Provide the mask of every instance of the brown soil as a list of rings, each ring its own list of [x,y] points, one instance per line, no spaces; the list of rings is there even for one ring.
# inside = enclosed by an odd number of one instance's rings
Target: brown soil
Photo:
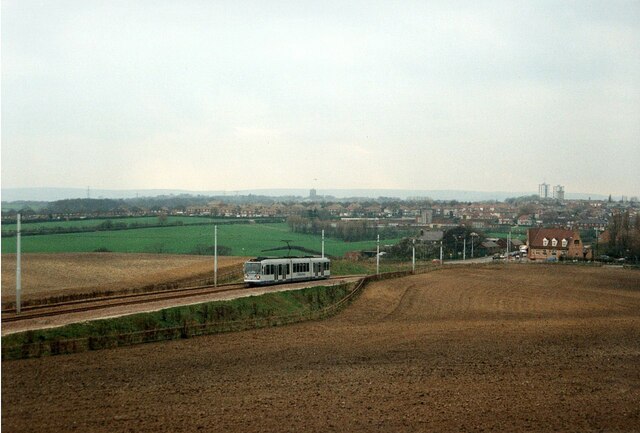
[[[213,276],[214,258],[209,256],[141,254],[103,253],[58,253],[54,254],[23,254],[21,266],[22,274],[22,299],[27,300],[79,293],[90,293],[98,291],[117,291],[141,288],[149,285],[209,277]],[[16,261],[16,254],[2,254],[2,303],[15,301]],[[218,257],[218,265],[220,274],[240,265],[245,259],[237,257]]]
[[[457,268],[371,284],[351,307],[330,320],[88,353],[2,363],[2,426],[5,431],[177,432],[210,431],[239,432],[360,431],[364,432],[441,431],[584,431],[640,432],[640,272],[633,270],[537,265]]]

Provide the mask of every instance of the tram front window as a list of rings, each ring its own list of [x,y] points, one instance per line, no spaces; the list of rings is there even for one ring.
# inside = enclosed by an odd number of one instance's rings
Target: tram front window
[[[261,264],[259,263],[245,263],[245,272],[246,274],[253,273],[260,273],[261,269]]]

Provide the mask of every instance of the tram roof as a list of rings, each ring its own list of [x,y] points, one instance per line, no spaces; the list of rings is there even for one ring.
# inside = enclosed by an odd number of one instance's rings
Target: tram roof
[[[260,257],[253,258],[247,261],[252,262],[259,262],[265,260],[271,260],[292,259],[325,259],[330,260],[326,257],[316,256],[298,256],[280,257],[276,257],[258,256]]]

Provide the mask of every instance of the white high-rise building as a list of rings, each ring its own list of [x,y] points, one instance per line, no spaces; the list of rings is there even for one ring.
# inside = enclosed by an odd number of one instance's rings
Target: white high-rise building
[[[557,199],[558,200],[564,200],[565,196],[564,186],[560,185],[557,185],[553,187],[553,198]]]
[[[549,193],[550,185],[545,183],[541,183],[543,184],[539,184],[539,194],[540,198],[544,199],[549,198]]]

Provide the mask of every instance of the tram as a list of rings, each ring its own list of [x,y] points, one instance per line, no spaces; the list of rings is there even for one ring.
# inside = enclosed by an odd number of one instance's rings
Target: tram
[[[265,285],[307,280],[326,279],[330,277],[330,259],[322,257],[304,256],[306,257],[296,257],[276,258],[258,257],[245,262],[244,267],[244,282],[250,285]]]

